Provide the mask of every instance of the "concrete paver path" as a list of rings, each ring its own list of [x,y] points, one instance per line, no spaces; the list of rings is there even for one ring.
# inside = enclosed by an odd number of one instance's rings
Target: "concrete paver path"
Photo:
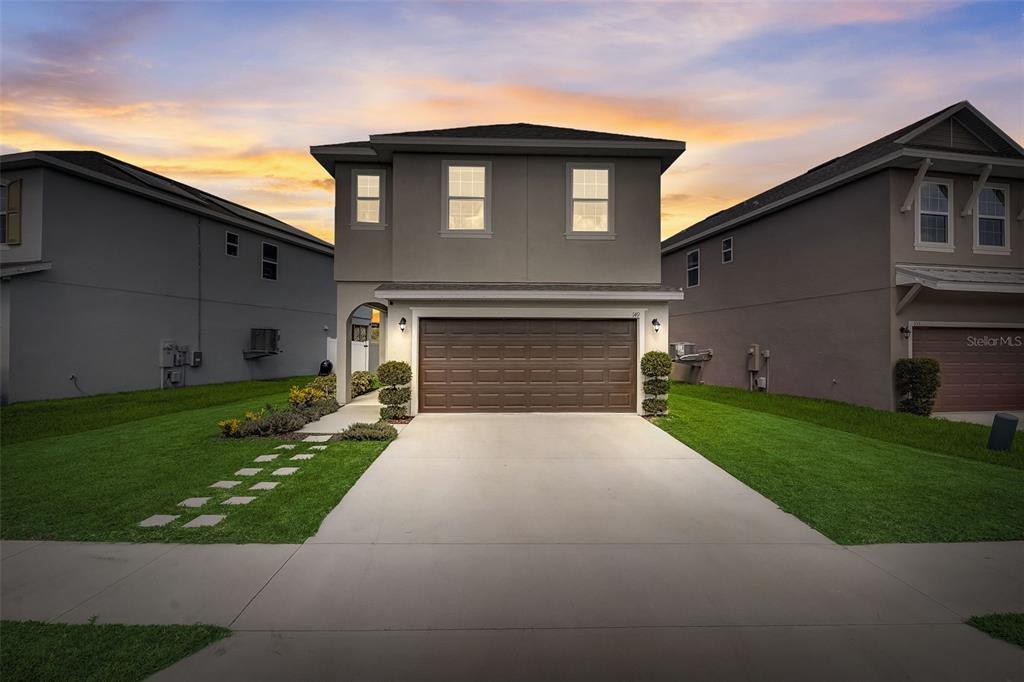
[[[624,415],[426,415],[417,417],[367,471],[311,539],[301,546],[10,544],[2,545],[3,617],[102,622],[205,622],[230,625],[237,633],[161,673],[157,679],[624,679],[949,680],[1024,679],[1024,652],[960,624],[968,614],[1024,609],[1024,543],[839,547],[639,417]]]

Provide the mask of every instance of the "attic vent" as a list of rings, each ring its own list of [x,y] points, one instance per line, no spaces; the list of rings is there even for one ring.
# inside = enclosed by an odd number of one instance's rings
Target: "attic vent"
[[[266,328],[254,328],[250,330],[250,341],[249,348],[243,351],[243,356],[247,359],[252,359],[281,353],[282,352],[279,346],[280,335],[279,330]]]

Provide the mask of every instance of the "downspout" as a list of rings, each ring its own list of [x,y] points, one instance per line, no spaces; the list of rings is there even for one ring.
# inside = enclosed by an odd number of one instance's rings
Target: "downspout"
[[[202,254],[201,225],[202,217],[197,214],[197,321],[197,334],[195,351],[202,351],[202,305],[203,301],[202,280]],[[190,363],[185,363],[187,367],[191,367]],[[185,373],[187,376],[188,369]]]

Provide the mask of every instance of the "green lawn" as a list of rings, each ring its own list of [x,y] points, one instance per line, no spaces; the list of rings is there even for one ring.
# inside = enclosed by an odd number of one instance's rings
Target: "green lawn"
[[[982,616],[976,616],[966,620],[968,624],[986,633],[995,638],[1001,639],[1024,648],[1024,613],[996,613]]]
[[[259,439],[228,440],[218,436],[217,422],[270,403],[284,405],[289,386],[302,380],[276,381],[276,392],[266,392],[268,382],[249,382],[230,385],[235,402],[223,402],[227,387],[167,390],[160,400],[147,395],[139,399],[152,414],[160,404],[163,414],[128,421],[116,413],[109,414],[112,425],[73,432],[73,425],[94,424],[108,397],[58,401],[69,413],[63,435],[41,437],[5,445],[0,463],[3,500],[0,534],[4,539],[84,540],[88,541],[278,543],[300,542],[314,534],[325,515],[333,508],[387,444],[376,442],[335,442],[310,461],[290,463],[287,458],[301,450],[274,450],[283,440]],[[50,403],[35,403],[37,413],[19,404],[19,420],[46,428],[46,421],[53,413]],[[222,513],[228,517],[215,527],[184,529],[181,525],[201,513]],[[154,514],[181,514],[181,518],[162,528],[140,528],[136,524]],[[255,495],[258,499],[245,506],[223,506],[218,503],[233,495]],[[204,507],[193,509],[178,508],[177,503],[189,497],[213,497]],[[280,479],[280,485],[272,491],[247,492],[252,483]],[[268,474],[278,466],[299,465],[299,473],[276,479]],[[243,480],[234,490],[210,489],[209,485],[219,480]],[[262,474],[248,478],[233,476],[241,467],[263,467]],[[274,463],[254,464],[257,455],[281,453]],[[223,403],[206,407],[207,401]]]
[[[971,439],[972,425],[945,423],[917,418],[891,420],[883,413],[838,403],[772,395],[742,396],[743,391],[715,387],[674,384],[669,398],[670,416],[656,420],[659,426],[759,492],[837,542],[845,544],[896,542],[939,542],[1024,539],[1024,471],[1010,466],[991,464],[956,449],[955,442]],[[887,423],[899,425],[888,430],[878,425]]]
[[[230,634],[228,629],[205,625],[75,625],[34,622],[2,621],[0,625],[0,666],[5,682],[62,682],[66,680],[125,682],[142,680],[177,661]]]

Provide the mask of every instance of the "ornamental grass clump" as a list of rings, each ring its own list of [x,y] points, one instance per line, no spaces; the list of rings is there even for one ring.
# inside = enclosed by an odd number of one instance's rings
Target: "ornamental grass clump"
[[[340,439],[345,440],[370,441],[390,441],[397,437],[397,431],[394,426],[384,421],[374,423],[353,423],[340,433]]]
[[[666,397],[670,386],[668,378],[671,374],[672,366],[672,359],[667,353],[660,351],[649,351],[641,357],[641,372],[645,379],[643,385],[645,393],[648,397],[643,400],[642,405],[645,415],[667,415],[668,405]]]
[[[411,398],[411,389],[408,385],[412,379],[412,372],[409,364],[401,361],[389,361],[380,365],[377,369],[377,376],[382,386],[377,397],[383,406],[380,411],[381,418],[385,420],[396,420],[403,419],[408,416],[408,404]]]

